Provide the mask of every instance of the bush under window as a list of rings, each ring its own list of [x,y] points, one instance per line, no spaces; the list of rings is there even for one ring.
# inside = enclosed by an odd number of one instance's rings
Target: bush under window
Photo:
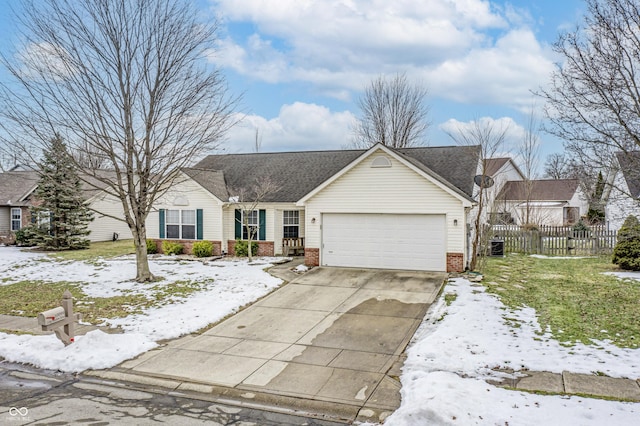
[[[193,244],[192,249],[192,254],[197,257],[211,257],[213,253],[213,243],[209,241],[198,241]]]
[[[157,245],[155,241],[153,240],[146,240],[146,246],[148,255],[149,254],[156,254],[158,250],[157,249]]]
[[[248,257],[248,241],[244,240],[236,240],[235,246],[234,248],[236,256],[241,257]],[[256,255],[258,251],[258,243],[252,241],[251,245],[252,251],[252,256]]]
[[[165,255],[178,255],[183,253],[183,245],[179,243],[174,242],[166,240],[162,242],[162,249]]]

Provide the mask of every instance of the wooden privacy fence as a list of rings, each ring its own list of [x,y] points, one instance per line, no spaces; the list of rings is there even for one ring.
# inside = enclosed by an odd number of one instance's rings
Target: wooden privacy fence
[[[594,228],[583,231],[575,231],[570,227],[545,227],[535,230],[518,229],[514,227],[495,227],[491,229],[487,229],[489,240],[495,239],[504,240],[504,251],[529,254],[556,255],[566,256],[571,255],[583,256],[588,255],[604,255],[612,253],[617,240],[617,231]]]

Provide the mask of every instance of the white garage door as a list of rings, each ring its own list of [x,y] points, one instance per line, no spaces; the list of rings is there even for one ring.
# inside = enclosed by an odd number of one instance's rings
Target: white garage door
[[[381,214],[322,214],[322,244],[321,263],[325,266],[335,266],[438,271],[446,271],[446,235],[444,215],[403,215]]]

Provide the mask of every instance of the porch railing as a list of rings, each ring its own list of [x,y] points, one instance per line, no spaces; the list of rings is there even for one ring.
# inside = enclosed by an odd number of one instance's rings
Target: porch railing
[[[283,250],[283,255],[287,256],[291,255],[295,255],[299,254],[304,253],[304,237],[300,237],[298,238],[283,238],[282,244]]]

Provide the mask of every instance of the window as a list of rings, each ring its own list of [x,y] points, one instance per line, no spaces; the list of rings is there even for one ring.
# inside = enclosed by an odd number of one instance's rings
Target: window
[[[22,226],[22,212],[20,208],[12,208],[11,211],[11,230],[14,231],[20,230]]]
[[[196,239],[196,210],[166,210],[165,216],[166,224],[166,239]]]
[[[266,210],[262,209],[249,211],[247,210],[235,209],[235,238],[237,239],[248,240],[250,235],[252,240],[257,241],[266,241]]]
[[[254,210],[250,211],[243,211],[242,231],[243,239],[248,241],[249,237],[248,231],[251,231],[251,240],[256,240],[257,238],[259,223],[259,219],[258,210]]]
[[[295,210],[291,211],[283,211],[283,238],[299,238],[299,210]]]

